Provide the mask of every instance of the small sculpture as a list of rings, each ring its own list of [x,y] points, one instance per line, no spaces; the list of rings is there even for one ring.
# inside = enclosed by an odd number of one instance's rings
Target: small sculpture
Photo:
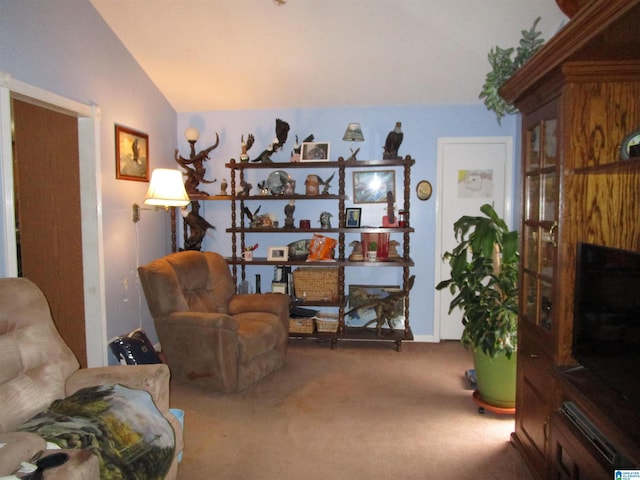
[[[401,122],[396,122],[395,127],[387,136],[384,148],[383,159],[395,159],[399,158],[398,153],[399,148],[403,140],[403,134],[401,128]]]
[[[354,150],[355,149],[350,148],[351,154],[352,155],[348,157],[346,161],[348,162],[352,161],[353,162],[357,161],[357,159],[356,157],[360,150],[360,148],[359,147]]]
[[[374,309],[377,318],[366,323],[363,328],[367,328],[371,324],[375,323],[378,338],[382,336],[382,327],[386,324],[391,333],[393,329],[392,321],[396,314],[398,307],[398,303],[408,296],[415,282],[415,275],[412,275],[408,280],[407,284],[404,290],[391,293],[387,297],[371,299],[371,301],[345,312],[345,317],[360,309]]]
[[[227,195],[227,190],[228,184],[226,180],[227,179],[223,179],[220,185],[220,195]]]
[[[330,183],[334,177],[335,175],[335,171],[326,181],[322,180],[323,179],[318,176],[318,180],[321,185],[323,185],[323,188],[321,194],[323,194],[323,195],[327,194],[330,187]]]
[[[391,258],[398,259],[401,257],[397,250],[397,249],[400,245],[399,241],[394,240],[390,240],[389,242],[389,246],[388,257]]]
[[[242,180],[240,184],[241,189],[238,193],[239,196],[248,196],[250,195],[250,191],[253,187],[253,185],[243,180]]]
[[[321,213],[319,222],[320,222],[322,230],[323,229],[330,229],[331,227],[331,220],[332,214],[326,211]]]
[[[352,247],[352,251],[348,258],[349,261],[363,261],[364,258],[363,255],[362,245],[360,241],[352,241],[348,246]]]
[[[264,150],[260,154],[256,159],[252,160],[252,162],[272,163],[271,155],[284,147],[288,134],[290,128],[288,123],[280,119],[276,119],[276,125],[275,129],[276,133],[276,137],[270,145]]]
[[[255,138],[253,134],[248,134],[246,143],[244,140],[244,135],[241,136],[241,149],[240,162],[248,162],[250,158],[247,152],[250,149],[254,142]]]
[[[288,204],[284,207],[285,217],[284,228],[295,228],[293,215],[295,210],[295,202],[294,200],[290,200]]]
[[[248,218],[251,223],[257,215],[261,208],[261,206],[257,206],[259,207],[253,212],[250,211],[248,207],[244,206],[246,207],[243,207],[243,211],[244,215]]]
[[[202,217],[199,214],[200,205],[198,201],[191,201],[191,211],[187,211],[186,209],[181,209],[181,213],[184,218],[185,222],[189,227],[190,235],[185,241],[184,250],[200,250],[202,245],[202,241],[208,229],[215,229],[215,227]]]
[[[259,194],[265,196],[263,195],[268,195],[271,193],[269,188],[267,185],[267,181],[265,180],[262,181],[258,183]]]
[[[195,144],[196,140],[189,140],[190,146],[190,158],[186,159],[179,155],[179,150],[175,149],[175,159],[178,164],[184,168],[186,177],[185,184],[185,188],[189,196],[208,196],[208,193],[198,189],[199,183],[214,183],[216,179],[209,181],[204,178],[206,172],[203,163],[210,158],[207,155],[219,145],[219,136],[216,132],[216,143],[206,149],[202,150],[196,154],[195,151]]]

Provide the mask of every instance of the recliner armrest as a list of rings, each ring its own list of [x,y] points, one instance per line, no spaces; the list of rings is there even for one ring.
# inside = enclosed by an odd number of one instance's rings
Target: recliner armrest
[[[158,319],[168,325],[175,324],[179,324],[182,326],[188,326],[206,328],[212,328],[225,329],[237,331],[238,326],[236,321],[227,314],[214,312],[200,312],[187,311],[183,312],[173,312]]]
[[[230,298],[228,309],[231,315],[246,312],[267,312],[272,313],[288,321],[290,300],[289,296],[281,293],[267,294],[237,294]]]
[[[122,365],[81,369],[73,373],[67,380],[65,387],[66,397],[83,388],[99,385],[110,384],[121,384],[130,388],[144,390],[150,393],[156,405],[160,411],[165,412],[169,410],[169,397],[170,389],[169,385],[170,373],[168,366],[164,364],[151,364],[147,365]]]

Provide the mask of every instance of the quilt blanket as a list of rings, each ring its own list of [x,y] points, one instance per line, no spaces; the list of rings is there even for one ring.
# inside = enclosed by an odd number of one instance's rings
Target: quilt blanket
[[[47,410],[24,423],[19,430],[33,432],[63,448],[89,448],[99,457],[101,480],[148,480],[164,478],[174,458],[175,438],[171,425],[158,410],[148,392],[129,388],[119,385],[103,385],[83,389],[64,399],[54,401]]]

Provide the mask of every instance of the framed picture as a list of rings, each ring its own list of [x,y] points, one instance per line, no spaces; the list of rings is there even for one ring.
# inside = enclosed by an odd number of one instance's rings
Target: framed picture
[[[395,170],[384,170],[382,171],[369,171],[353,172],[353,181],[354,203],[386,203],[387,199],[387,192],[392,192],[395,200]]]
[[[393,286],[389,285],[353,285],[349,285],[348,302],[348,310],[350,313],[345,318],[345,322],[348,327],[356,327],[377,328],[377,318],[375,300],[384,298],[391,294],[403,290],[397,285]],[[397,301],[393,307],[393,314],[390,321],[392,329],[404,329],[404,299]],[[383,327],[387,328],[390,326],[385,323]]]
[[[359,228],[361,224],[361,208],[345,208],[345,228]]]
[[[116,163],[116,179],[140,181],[149,181],[149,161],[148,135],[116,124],[115,129]]]
[[[303,142],[301,149],[301,162],[324,161],[329,161],[330,155],[330,144],[325,142],[326,143],[318,142]]]
[[[288,246],[272,246],[268,248],[268,252],[267,261],[288,261]]]

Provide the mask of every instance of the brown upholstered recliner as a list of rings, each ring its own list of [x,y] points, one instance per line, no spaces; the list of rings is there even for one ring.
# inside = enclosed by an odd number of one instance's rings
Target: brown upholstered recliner
[[[156,260],[138,269],[140,279],[161,345],[172,372],[172,377],[179,381],[218,391],[231,392],[242,390],[283,365],[285,361],[288,339],[289,297],[283,294],[235,294],[235,287],[226,260],[216,252],[182,251]]]
[[[45,440],[36,434],[15,431],[21,424],[47,409],[54,400],[65,398],[83,388],[96,385],[117,384],[149,392],[159,410],[170,422],[175,434],[176,450],[172,465],[165,478],[174,480],[177,476],[178,453],[183,449],[183,437],[180,423],[169,411],[169,369],[165,364],[88,368],[80,369],[76,358],[60,336],[52,320],[48,303],[40,289],[26,278],[0,278],[0,444],[4,445],[0,450],[0,476],[8,475],[20,466],[20,462],[28,460],[45,448]],[[71,456],[70,461],[45,473],[46,479],[83,480],[97,480],[99,476],[97,457],[87,450],[68,451]]]

